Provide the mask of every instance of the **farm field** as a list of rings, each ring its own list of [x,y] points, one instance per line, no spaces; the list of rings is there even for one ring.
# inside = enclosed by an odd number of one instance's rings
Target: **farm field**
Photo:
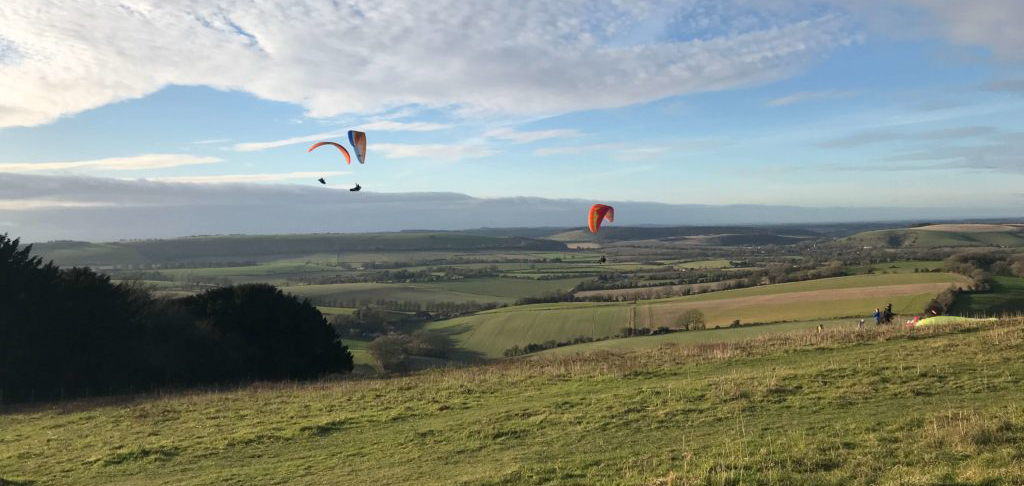
[[[172,393],[167,395],[85,400],[7,409],[0,416],[0,475],[7,484],[178,484],[330,484],[342,477],[347,484],[430,485],[550,485],[787,484],[1019,484],[1024,482],[1024,413],[1019,400],[1024,379],[1024,324],[1020,320],[960,327],[941,326],[909,332],[901,328],[778,335],[712,347],[683,346],[633,352],[522,360],[480,367],[430,371],[399,379],[253,385],[236,391]]]
[[[515,345],[570,340],[579,336],[604,337],[617,335],[623,327],[639,328],[674,327],[676,319],[686,310],[697,309],[704,313],[709,327],[727,326],[737,318],[744,323],[800,321],[856,316],[869,316],[874,309],[892,301],[896,313],[919,313],[933,297],[952,284],[962,281],[961,276],[941,273],[865,275],[763,286],[675,298],[641,301],[637,303],[575,303],[541,304],[498,309],[449,320],[430,323],[426,328],[450,335],[463,349],[491,357],[500,357],[505,350]]]
[[[679,332],[650,336],[611,339],[607,340],[560,347],[537,352],[535,356],[577,354],[598,351],[630,351],[655,348],[665,345],[685,345],[709,343],[726,343],[775,334],[814,330],[821,324],[825,330],[844,329],[856,329],[859,319],[849,318],[845,319],[832,319],[755,325],[732,328],[719,328],[706,330]],[[874,327],[873,321],[868,318],[864,327]]]

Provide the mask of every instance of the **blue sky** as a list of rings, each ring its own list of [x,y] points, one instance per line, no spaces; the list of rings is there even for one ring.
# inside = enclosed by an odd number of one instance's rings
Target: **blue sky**
[[[9,0],[0,9],[0,172],[202,183],[290,184],[319,187],[316,177],[325,176],[331,188],[347,188],[357,181],[372,193],[455,192],[483,198],[520,196],[701,204],[783,204],[800,206],[1012,207],[1024,202],[1024,41],[1024,4],[1014,1],[902,0],[881,7],[873,2],[701,0],[630,2],[438,1],[354,2],[347,7],[320,0],[236,2],[102,2],[90,8],[40,0]],[[345,166],[330,148],[305,153],[314,140],[344,141],[345,130],[365,127],[369,142],[367,164]],[[74,206],[74,201],[57,201],[42,191],[24,207]],[[0,199],[0,208],[18,210],[19,201]]]

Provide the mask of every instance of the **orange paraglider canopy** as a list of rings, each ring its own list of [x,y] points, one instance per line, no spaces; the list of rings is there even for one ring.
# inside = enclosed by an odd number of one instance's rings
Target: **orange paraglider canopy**
[[[588,224],[589,228],[592,233],[598,233],[603,219],[610,222],[614,222],[614,209],[613,207],[601,204],[595,204],[590,208],[588,219]]]
[[[331,142],[322,141],[314,144],[307,150],[307,153],[312,151],[317,148],[324,145],[330,145],[334,146],[340,150],[344,156],[346,160],[347,164],[351,164],[351,157],[349,153],[345,148],[345,147],[337,143]]]

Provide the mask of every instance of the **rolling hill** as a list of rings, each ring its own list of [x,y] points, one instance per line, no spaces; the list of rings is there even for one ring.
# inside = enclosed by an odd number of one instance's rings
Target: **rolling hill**
[[[1020,224],[941,224],[899,229],[876,230],[857,234],[842,240],[855,245],[885,248],[929,248],[952,247],[1006,247],[1015,248],[1024,247],[1024,225]]]
[[[568,249],[565,245],[556,241],[511,236],[489,236],[451,232],[404,232],[398,233],[266,235],[200,236],[186,238],[95,243],[65,241],[33,244],[33,252],[47,259],[51,259],[60,265],[122,265],[214,260],[240,261],[287,255],[328,254],[346,252],[447,251],[512,250],[517,251],[562,251]]]

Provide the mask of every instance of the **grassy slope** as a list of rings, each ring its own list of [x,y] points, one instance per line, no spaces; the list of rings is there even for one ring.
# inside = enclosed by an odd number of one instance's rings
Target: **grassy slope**
[[[994,277],[992,289],[986,292],[962,294],[958,297],[950,313],[964,315],[998,315],[1006,313],[1014,314],[1024,312],[1024,278],[1008,277]]]
[[[6,479],[68,484],[254,484],[521,485],[534,484],[581,485],[786,484],[802,485],[935,484],[1021,484],[1024,480],[1024,412],[1019,401],[1024,379],[1024,324],[1017,322],[953,330],[947,327],[908,332],[899,328],[884,331],[811,333],[712,347],[678,347],[627,355],[598,355],[568,360],[528,360],[479,368],[433,371],[406,378],[293,386],[258,386],[234,392],[186,394],[109,404],[84,402],[0,414],[0,473]]]
[[[614,335],[633,321],[635,327],[672,326],[679,314],[690,308],[702,309],[710,326],[724,326],[736,319],[747,322],[799,321],[869,314],[876,307],[892,302],[897,312],[919,312],[940,289],[902,296],[831,299],[826,295],[819,296],[810,302],[744,302],[730,306],[731,299],[771,296],[790,293],[878,287],[893,285],[943,283],[958,281],[961,277],[943,273],[919,274],[863,275],[765,286],[676,298],[642,301],[636,307],[629,303],[581,303],[543,304],[506,308],[429,324],[430,329],[450,334],[462,348],[491,357],[500,357],[503,351],[513,346],[552,340],[559,341],[570,340],[578,336],[604,337]]]

